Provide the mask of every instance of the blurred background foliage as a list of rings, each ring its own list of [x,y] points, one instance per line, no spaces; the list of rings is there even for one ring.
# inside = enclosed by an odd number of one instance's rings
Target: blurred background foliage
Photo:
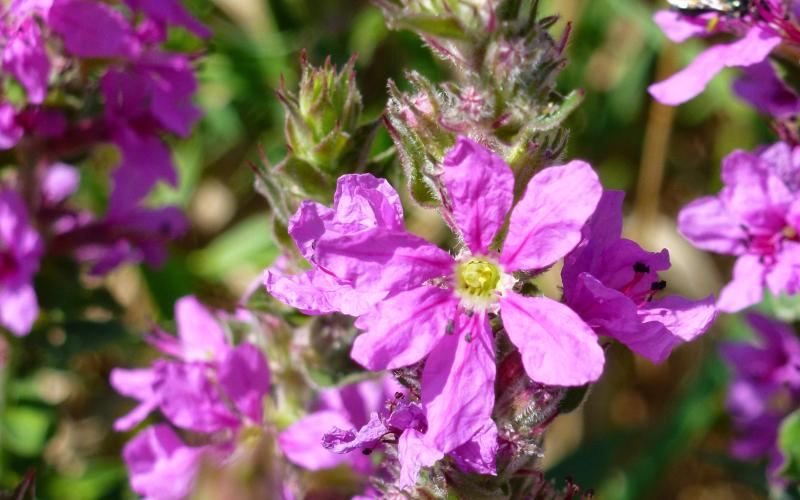
[[[255,159],[258,143],[275,163],[285,154],[282,111],[274,94],[283,75],[290,90],[298,80],[300,50],[307,49],[311,63],[320,64],[328,54],[339,66],[357,52],[358,83],[364,98],[366,119],[378,118],[387,99],[386,82],[390,77],[405,89],[404,69],[415,69],[434,81],[447,78],[448,70],[410,33],[388,31],[378,10],[363,0],[191,0],[188,5],[215,33],[207,49],[180,30],[170,35],[173,48],[205,51],[197,60],[201,89],[197,100],[207,114],[190,139],[172,144],[181,179],[178,190],[158,190],[153,201],[180,203],[192,221],[192,231],[173,246],[170,259],[160,270],[124,266],[100,282],[79,277],[78,269],[61,260],[46,260],[37,286],[42,304],[52,311],[29,337],[11,340],[3,355],[9,359],[1,380],[5,389],[0,426],[0,488],[13,488],[30,468],[36,468],[38,497],[66,499],[132,498],[119,452],[128,435],[113,433],[110,424],[132,406],[108,387],[108,373],[114,366],[145,366],[155,354],[140,337],[155,322],[170,328],[175,299],[192,292],[208,303],[229,309],[279,252],[271,237],[267,203],[252,189],[253,176],[245,161]],[[606,187],[628,191],[626,231],[649,249],[670,248],[674,266],[667,278],[672,290],[697,298],[717,291],[731,264],[695,251],[675,233],[677,209],[695,197],[719,189],[718,162],[728,151],[774,140],[765,121],[735,99],[729,89],[735,72],[724,72],[701,97],[676,110],[653,104],[645,88],[689,61],[703,47],[700,41],[672,47],[651,21],[653,11],[667,2],[636,0],[544,0],[545,11],[572,21],[569,66],[560,79],[561,89],[585,88],[586,102],[571,119],[570,157],[586,158],[597,168]],[[718,340],[749,335],[737,318],[724,317],[706,338],[680,349],[664,364],[657,367],[617,346],[610,347],[606,373],[580,410],[558,418],[547,439],[545,463],[548,475],[560,481],[570,475],[581,487],[594,489],[601,498],[628,499],[760,498],[766,493],[762,464],[742,464],[727,456],[731,428],[723,408],[728,372],[715,354]],[[99,173],[82,181],[81,196],[98,207],[104,203],[101,192],[114,157],[101,151],[87,159]],[[426,226],[436,219],[419,210],[412,212],[411,230],[437,233]],[[391,144],[382,130],[375,147],[378,152]]]

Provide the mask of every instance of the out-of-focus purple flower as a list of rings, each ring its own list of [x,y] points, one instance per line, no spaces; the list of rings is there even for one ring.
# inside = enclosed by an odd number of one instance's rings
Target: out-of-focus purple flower
[[[731,33],[740,38],[728,44],[715,44],[698,55],[687,67],[663,81],[650,86],[649,91],[654,98],[663,104],[674,105],[681,104],[699,95],[710,81],[725,67],[745,67],[755,65],[766,60],[769,55],[782,41],[782,35],[772,27],[746,18],[724,18],[711,14],[698,17],[667,11],[656,13],[654,19],[668,37],[675,42],[682,42],[691,37],[707,35],[723,32]]]
[[[17,123],[17,112],[11,104],[5,103],[0,103],[0,150],[9,149],[15,146],[23,136],[24,132],[23,128]]]
[[[117,391],[140,401],[140,406],[114,424],[117,430],[129,430],[147,416],[145,409],[159,408],[177,426],[202,432],[212,432],[227,427],[237,428],[244,417],[251,423],[259,424],[261,420],[261,400],[269,388],[269,372],[263,356],[255,346],[245,343],[237,347],[229,345],[219,321],[193,297],[184,297],[176,305],[177,338],[160,331],[148,338],[158,349],[178,360],[159,360],[148,370],[114,369],[111,375],[111,383]],[[230,401],[235,407],[229,407],[225,401]]]
[[[105,274],[123,262],[134,263],[145,262],[152,266],[160,266],[167,257],[166,244],[185,233],[188,228],[188,223],[182,211],[176,207],[162,207],[154,209],[140,208],[117,214],[111,214],[97,221],[89,214],[81,212],[63,216],[53,225],[57,234],[52,247],[60,252],[73,254],[81,261],[91,264],[91,273],[97,275]]]
[[[138,400],[138,407],[114,423],[115,430],[130,430],[157,409],[175,426],[190,431],[207,434],[213,443],[205,448],[218,452],[219,457],[227,457],[240,429],[262,425],[263,399],[269,390],[270,376],[265,358],[258,348],[246,342],[234,347],[228,343],[222,326],[214,316],[193,297],[184,297],[176,305],[177,338],[157,330],[148,340],[163,352],[175,358],[157,360],[150,369],[114,369],[111,374],[110,384],[120,393]],[[144,431],[126,449],[125,459],[131,469],[131,483],[135,491],[142,493],[143,484],[136,479],[140,473],[130,464],[138,464],[147,474],[147,481],[155,485],[159,481],[172,475],[183,478],[190,485],[194,471],[187,456],[172,457],[180,448],[177,438],[164,438],[160,432],[155,441],[153,427]],[[128,454],[128,448],[148,450],[165,439],[171,444],[164,444],[163,460],[140,459],[132,460]]]
[[[150,500],[181,500],[187,497],[191,492],[195,475],[205,452],[207,451],[205,447],[190,447],[184,444],[170,427],[162,424],[146,428],[131,440],[123,449],[123,457],[129,470],[131,487],[137,493]]]
[[[344,455],[333,453],[323,445],[323,437],[334,428],[345,429],[358,429],[368,424],[370,415],[379,411],[383,406],[384,402],[398,388],[388,378],[381,381],[366,381],[336,389],[327,389],[320,394],[318,405],[314,411],[291,425],[280,434],[278,441],[281,449],[290,461],[308,470],[320,470],[334,467],[344,462],[348,463],[356,470],[363,473],[368,473],[373,469],[370,460],[364,454],[350,450]]]
[[[2,58],[3,70],[16,78],[26,91],[29,103],[36,104],[42,103],[47,93],[48,80],[50,69],[50,62],[46,52],[40,28],[34,19],[29,17],[13,29],[12,33],[8,36],[2,49]]]
[[[692,340],[706,331],[712,323],[716,315],[713,296],[695,302],[678,296],[672,296],[656,299],[655,295],[665,288],[666,282],[659,279],[658,272],[670,268],[669,257],[666,249],[656,253],[646,252],[636,242],[621,238],[623,191],[606,191],[595,212],[583,230],[583,241],[566,257],[562,274],[565,303],[575,310],[599,335],[605,335],[618,340],[637,353],[657,363],[664,361],[675,346]]]
[[[721,292],[717,306],[723,311],[736,312],[762,300],[765,284],[775,296],[783,293],[794,294],[800,291],[800,203],[796,192],[800,185],[800,151],[784,143],[778,143],[756,153],[735,151],[723,160],[722,171],[723,188],[717,196],[707,196],[694,201],[682,209],[678,218],[678,230],[697,247],[713,252],[738,256],[733,272],[733,279]]]
[[[39,312],[37,300],[32,281],[38,269],[43,247],[41,239],[30,223],[28,213],[23,201],[17,193],[9,189],[0,190],[0,324],[17,336],[25,335],[29,332]]]
[[[63,39],[66,50],[73,55],[83,58],[98,58],[131,57],[141,50],[140,44],[135,37],[131,26],[122,13],[105,3],[91,0],[54,0],[47,14],[47,22],[50,28]]]
[[[743,75],[735,81],[733,88],[737,95],[762,113],[780,118],[786,118],[800,113],[800,97],[781,80],[777,76],[775,69],[768,60],[761,63],[743,68]]]
[[[746,319],[757,335],[758,346],[746,343],[726,343],[721,352],[735,374],[728,395],[728,406],[739,434],[732,446],[732,453],[740,459],[756,459],[765,457],[769,459],[769,471],[772,481],[779,482],[777,474],[783,462],[783,457],[777,446],[778,429],[782,420],[800,404],[800,342],[790,326],[757,314],[749,314]]]
[[[355,339],[351,357],[371,370],[394,369],[427,360],[422,376],[421,400],[429,423],[424,445],[444,455],[473,440],[480,431],[496,428],[491,418],[494,403],[495,351],[489,316],[499,314],[512,342],[520,349],[527,373],[533,380],[554,385],[582,385],[601,376],[604,355],[591,329],[569,307],[545,297],[526,297],[513,292],[513,270],[543,271],[569,252],[581,240],[581,228],[597,206],[603,188],[589,165],[580,161],[546,169],[534,176],[510,216],[509,230],[501,252],[494,251],[493,241],[513,206],[514,175],[502,159],[466,137],[460,137],[443,161],[442,181],[446,191],[445,207],[467,247],[458,258],[403,230],[400,199],[388,184],[369,175],[351,175],[340,177],[332,209],[306,201],[291,221],[289,230],[302,254],[314,265],[311,272],[298,276],[279,276],[269,272],[266,288],[278,298],[306,312],[317,314],[337,310],[359,316],[355,325],[366,332]]]
[[[48,167],[41,182],[42,198],[43,203],[47,205],[55,205],[60,203],[71,195],[77,190],[80,180],[80,175],[77,169],[73,166],[62,163],[54,163]]]
[[[210,36],[211,32],[208,28],[192,16],[181,4],[179,0],[125,0],[125,2],[132,11],[144,13],[148,18],[159,24],[163,28],[169,25],[174,26],[182,26],[195,34],[199,37],[204,38]]]

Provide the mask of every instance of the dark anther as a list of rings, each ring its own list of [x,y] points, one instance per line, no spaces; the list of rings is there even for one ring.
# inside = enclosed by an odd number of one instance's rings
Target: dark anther
[[[454,330],[454,323],[451,319],[450,321],[448,321],[446,328],[446,333],[449,335],[453,334]]]
[[[633,266],[634,271],[637,273],[649,273],[650,271],[650,267],[645,264],[641,262],[636,262]]]
[[[465,336],[465,339],[468,343],[472,341],[472,337],[468,332]]]
[[[398,391],[394,395],[395,399],[402,399],[404,398],[404,394],[403,393]]]
[[[652,283],[651,286],[651,290],[654,291],[660,291],[665,289],[667,284],[665,280],[660,280],[662,281],[657,281]]]
[[[366,456],[370,455],[371,454],[373,450],[369,448],[365,448],[362,450],[362,454]]]

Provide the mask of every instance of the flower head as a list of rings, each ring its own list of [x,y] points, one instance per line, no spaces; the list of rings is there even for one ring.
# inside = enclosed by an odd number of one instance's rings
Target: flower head
[[[778,143],[758,152],[734,151],[723,160],[722,171],[723,188],[718,195],[699,198],[683,208],[678,217],[679,231],[696,246],[705,250],[738,256],[733,272],[733,279],[721,292],[717,307],[724,311],[734,312],[760,302],[765,284],[775,296],[784,293],[794,294],[800,291],[800,205],[796,195],[800,182],[800,151],[784,143]]]
[[[0,192],[0,324],[18,336],[28,334],[39,312],[36,296],[33,286],[33,276],[38,270],[43,248],[40,236],[30,224],[27,210],[23,201],[15,191],[5,189]]]
[[[645,252],[636,242],[621,238],[623,191],[606,191],[596,210],[583,230],[584,240],[566,257],[562,275],[565,303],[574,309],[599,334],[614,338],[625,344],[637,353],[655,362],[662,362],[677,345],[694,339],[709,328],[716,315],[713,296],[700,301],[691,301],[678,296],[656,297],[666,286],[666,282],[659,278],[658,272],[670,268],[669,257],[666,250],[657,253]]]
[[[595,173],[583,161],[546,169],[533,177],[513,211],[514,175],[502,159],[469,139],[460,137],[443,161],[441,179],[445,192],[445,210],[466,247],[458,258],[403,230],[400,200],[388,184],[366,174],[340,177],[333,210],[307,201],[292,221],[290,233],[314,269],[302,276],[267,276],[267,289],[277,297],[308,312],[319,313],[338,310],[359,316],[356,326],[366,332],[356,338],[351,357],[371,370],[386,370],[423,362],[421,400],[428,422],[428,430],[419,436],[426,448],[445,455],[485,434],[495,436],[479,440],[479,456],[494,456],[489,450],[496,448],[496,427],[491,418],[494,403],[495,349],[489,316],[499,314],[512,342],[519,348],[527,373],[533,380],[554,385],[581,385],[598,378],[603,368],[603,353],[591,329],[568,307],[546,297],[527,297],[513,291],[514,271],[538,272],[549,267],[580,242],[581,228],[597,205],[602,190]],[[495,240],[508,219],[508,230],[501,250]],[[493,458],[487,470],[494,471]]]

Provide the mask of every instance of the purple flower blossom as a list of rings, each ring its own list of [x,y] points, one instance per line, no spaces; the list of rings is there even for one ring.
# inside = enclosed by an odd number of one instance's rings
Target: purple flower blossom
[[[168,25],[181,26],[191,31],[199,37],[204,38],[208,37],[211,33],[209,29],[193,17],[181,4],[179,0],[125,0],[125,2],[132,11],[144,13],[147,17],[160,25],[162,29]]]
[[[769,55],[782,41],[782,36],[773,26],[747,19],[719,18],[712,14],[698,17],[683,15],[674,12],[664,11],[656,14],[655,20],[670,40],[681,42],[691,37],[722,32],[730,32],[742,38],[727,44],[715,44],[701,53],[687,67],[663,81],[649,87],[650,94],[661,103],[675,105],[685,102],[699,95],[710,81],[725,67],[745,67],[758,64],[766,60]],[[708,26],[717,26],[711,30]]]
[[[23,201],[15,191],[5,189],[0,192],[0,325],[11,331],[14,335],[21,336],[29,332],[38,314],[38,305],[32,281],[34,275],[38,269],[43,249],[41,240],[38,234],[30,224],[27,210]]]
[[[778,77],[774,68],[770,62],[765,61],[761,63],[743,68],[743,75],[735,81],[733,88],[737,95],[756,109],[761,113],[774,116],[778,118],[787,118],[800,113],[800,97],[792,90]]]
[[[0,103],[0,150],[13,148],[23,136],[24,130],[21,125],[17,122],[17,112],[11,104],[5,103]]]
[[[675,346],[692,340],[707,330],[716,316],[713,295],[701,301],[691,301],[678,296],[669,296],[659,299],[654,298],[667,284],[658,277],[658,272],[670,268],[669,257],[666,249],[656,253],[646,252],[635,242],[621,238],[623,191],[605,191],[596,211],[583,229],[583,241],[566,257],[562,275],[565,303],[575,310],[598,334],[608,336],[621,342],[637,353],[657,363],[665,360]]]
[[[746,319],[758,336],[759,346],[746,343],[726,343],[721,352],[735,374],[728,395],[728,406],[739,434],[732,446],[732,453],[738,458],[748,460],[768,457],[771,480],[780,483],[777,474],[784,460],[777,446],[778,429],[782,420],[800,404],[800,342],[790,326],[757,314],[749,314]]]
[[[43,102],[47,92],[48,81],[50,69],[50,62],[46,52],[40,28],[31,16],[23,21],[8,35],[2,50],[2,60],[3,70],[16,78],[26,91],[30,104],[39,104]]]
[[[717,306],[723,311],[736,312],[762,300],[765,284],[774,295],[784,293],[793,294],[800,291],[800,202],[797,198],[797,190],[800,186],[800,151],[784,143],[778,143],[756,153],[735,151],[723,160],[722,171],[723,188],[717,196],[707,196],[694,201],[682,209],[678,218],[679,231],[698,248],[738,257],[733,270],[733,279],[721,292]]]
[[[337,310],[359,316],[355,325],[366,332],[355,339],[351,357],[371,370],[394,369],[424,361],[421,398],[428,422],[423,444],[440,455],[452,452],[488,430],[489,438],[476,441],[496,448],[496,428],[491,418],[494,403],[495,351],[489,316],[500,314],[511,341],[520,349],[527,374],[536,381],[557,385],[582,385],[601,376],[604,355],[593,332],[569,307],[547,298],[522,296],[514,291],[514,270],[542,271],[569,252],[581,239],[581,228],[600,200],[602,188],[590,166],[580,161],[546,169],[534,176],[510,216],[508,232],[501,252],[496,251],[494,241],[513,205],[514,178],[511,170],[498,156],[462,136],[444,159],[441,181],[446,189],[445,207],[467,248],[457,258],[402,229],[402,210],[396,193],[384,182],[366,174],[340,177],[332,209],[306,201],[290,223],[290,232],[304,256],[314,265],[312,271],[300,276],[280,276],[270,271],[266,282],[268,290],[283,301],[312,315]],[[487,472],[494,472],[493,454],[477,449],[479,455],[493,456]],[[414,444],[415,434],[411,433],[400,449]]]
[[[237,436],[244,428],[261,426],[263,418],[263,399],[269,389],[270,377],[265,358],[259,349],[247,342],[235,347],[229,344],[220,323],[192,297],[185,297],[176,304],[177,338],[159,331],[148,339],[161,351],[177,359],[158,359],[151,368],[134,370],[116,369],[111,372],[111,384],[120,393],[138,400],[137,408],[114,423],[115,430],[130,430],[157,408],[176,427],[207,435],[212,444],[204,448],[223,458],[229,455]],[[199,449],[185,447],[164,425],[146,429],[126,447],[125,457],[131,471],[131,486],[140,494],[157,496],[160,487],[172,492],[170,481],[177,481],[176,491],[187,491],[191,484]]]
[[[141,48],[135,36],[131,25],[120,12],[105,3],[91,0],[54,0],[47,14],[47,25],[63,39],[66,50],[73,55],[82,58],[99,58],[130,57],[136,54]]]

